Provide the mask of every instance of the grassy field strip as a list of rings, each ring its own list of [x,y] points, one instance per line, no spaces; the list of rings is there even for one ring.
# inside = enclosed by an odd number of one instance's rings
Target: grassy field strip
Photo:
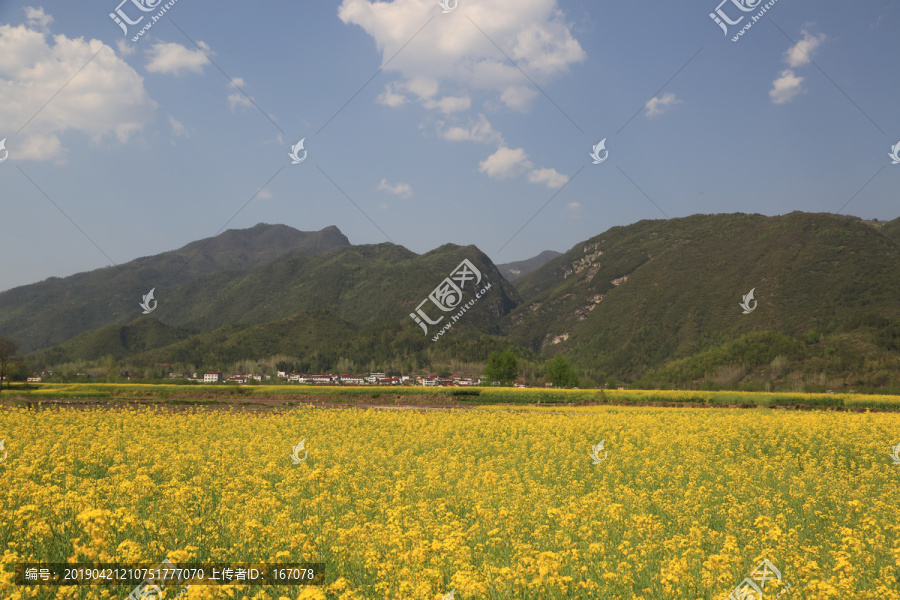
[[[637,404],[658,403],[680,403],[714,405],[803,406],[843,408],[868,408],[900,410],[900,396],[892,395],[840,394],[822,394],[787,392],[770,393],[762,392],[655,390],[576,390],[520,388],[495,388],[351,387],[273,385],[246,386],[216,385],[115,384],[90,383],[86,384],[39,384],[26,389],[15,388],[6,392],[0,398],[16,397],[24,400],[82,398],[97,398],[165,401],[171,399],[211,398],[246,399],[277,397],[312,399],[330,397],[354,400],[366,398],[385,399],[396,397],[429,396],[438,401],[452,400],[469,403],[550,404],[565,404],[582,402],[601,403],[632,402]]]

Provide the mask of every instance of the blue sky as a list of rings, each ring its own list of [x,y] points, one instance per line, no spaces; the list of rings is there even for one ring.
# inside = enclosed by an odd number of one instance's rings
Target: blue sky
[[[462,0],[446,14],[436,0],[256,2],[179,0],[134,43],[131,38],[159,8],[143,13],[129,0],[120,9],[133,20],[148,15],[126,35],[110,17],[119,0],[85,2],[5,2],[0,5],[0,134],[10,155],[0,166],[2,290],[163,252],[227,229],[279,222],[308,232],[335,224],[356,244],[392,241],[421,254],[445,243],[475,244],[498,263],[524,259],[547,249],[562,251],[615,225],[701,213],[741,212],[774,215],[795,211],[840,212],[859,216],[887,220],[900,216],[900,168],[887,156],[900,140],[900,85],[895,64],[900,5],[884,0],[866,3],[779,0],[735,43],[730,38],[758,9],[745,13],[729,0],[720,9],[733,20],[746,15],[727,35],[709,18],[719,1],[618,3],[593,0]],[[293,166],[287,153],[303,137],[307,159]],[[596,166],[588,154],[603,137],[609,158]]]

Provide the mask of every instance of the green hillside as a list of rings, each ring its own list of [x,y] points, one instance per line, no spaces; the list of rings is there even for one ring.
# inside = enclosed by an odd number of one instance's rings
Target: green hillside
[[[193,364],[213,366],[217,364],[266,357],[278,354],[304,356],[327,344],[330,340],[348,342],[357,335],[360,328],[325,311],[304,311],[289,317],[255,326],[232,324],[215,330],[201,333],[171,345],[135,355],[128,361],[134,364],[147,366],[162,362]]]
[[[580,368],[632,379],[669,361],[687,357],[755,331],[770,331],[797,337],[808,331],[842,327],[861,314],[900,323],[900,247],[863,223],[826,214],[794,213],[774,218],[757,215],[699,215],[666,221],[643,221],[627,227],[616,227],[579,245],[543,267],[515,282],[525,301],[506,318],[505,329],[510,339],[549,356],[562,353]],[[739,302],[753,288],[758,308],[745,316]]]
[[[900,244],[900,217],[884,224],[879,230],[881,234],[898,244]]]
[[[457,357],[464,356],[469,360],[484,361],[490,352],[504,349],[507,344],[503,339],[462,333],[442,344],[435,344],[423,336],[421,331],[396,322],[385,324],[360,326],[344,320],[326,311],[315,310],[300,312],[290,317],[252,326],[231,324],[213,331],[204,332],[174,344],[132,356],[126,362],[132,366],[152,369],[156,365],[163,362],[219,369],[238,362],[247,364],[277,356],[288,357],[294,370],[307,373],[336,371],[343,365],[352,364],[359,370],[401,370],[406,373],[432,369],[438,364],[447,364]],[[526,357],[536,360],[535,356],[523,352]]]
[[[489,293],[472,307],[456,329],[492,333],[499,332],[499,315],[504,315],[516,305],[519,296],[514,288],[502,278],[490,259],[474,246],[464,247],[448,244],[422,255],[418,255],[400,246],[386,244],[353,246],[319,256],[291,253],[250,272],[225,272],[207,277],[180,290],[161,302],[155,316],[168,323],[197,330],[209,330],[231,323],[256,324],[284,317],[303,310],[326,310],[348,321],[363,325],[399,322],[416,327],[408,315],[464,259],[469,259],[483,275],[482,285],[493,284]],[[464,291],[466,299],[472,298],[470,288]]]
[[[645,373],[635,385],[653,388],[675,386],[680,388],[731,389],[739,384],[746,389],[764,390],[815,391],[854,388],[860,391],[875,391],[888,388],[900,389],[900,322],[891,323],[878,319],[862,318],[847,323],[842,330],[809,331],[805,336],[791,337],[766,331],[754,331],[729,342],[705,350],[689,357],[668,362],[665,366]]]
[[[318,257],[292,252],[252,271],[225,271],[192,282],[171,296],[159,297],[159,305],[150,318],[161,331],[173,332],[168,339],[158,336],[126,353],[118,339],[126,337],[129,326],[111,326],[86,333],[63,344],[30,355],[30,360],[40,367],[78,360],[98,360],[110,354],[133,365],[152,366],[160,362],[211,365],[288,353],[323,368],[342,357],[364,364],[373,361],[426,364],[438,358],[481,356],[505,347],[503,340],[482,335],[499,332],[499,319],[516,305],[518,294],[501,276],[489,259],[474,246],[464,247],[448,244],[420,256],[394,244],[351,246]],[[490,291],[466,312],[439,346],[432,341],[440,326],[431,326],[428,335],[408,316],[456,267],[466,258],[483,274],[479,289],[491,284]],[[463,289],[463,301],[474,299],[474,280]],[[434,320],[443,314],[429,304],[427,311]],[[296,315],[316,315],[315,326]],[[446,313],[442,327],[453,313]],[[187,332],[201,332],[188,338]]]
[[[187,338],[192,334],[188,331],[167,326],[150,317],[142,317],[126,325],[112,325],[85,332],[61,344],[33,353],[29,358],[29,362],[39,367],[48,366],[71,362],[95,360],[110,355],[118,361],[151,349],[163,347]]]
[[[50,278],[42,282],[19,287],[0,293],[0,332],[19,341],[22,350],[28,352],[63,342],[83,332],[108,325],[129,323],[143,311],[138,307],[142,297],[154,288],[157,300],[188,284],[208,275],[226,270],[248,270],[257,268],[286,253],[294,251],[309,254],[319,254],[350,245],[348,239],[334,226],[315,232],[302,232],[286,226],[260,224],[252,228],[243,230],[229,230],[215,237],[193,242],[177,250],[134,260],[116,267],[109,267],[62,278]]]

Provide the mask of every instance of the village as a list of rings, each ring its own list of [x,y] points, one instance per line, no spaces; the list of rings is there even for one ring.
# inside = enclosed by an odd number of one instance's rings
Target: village
[[[241,385],[288,383],[295,384],[342,386],[408,386],[457,387],[480,386],[484,381],[480,378],[452,376],[442,377],[437,375],[425,376],[388,376],[384,373],[373,372],[368,375],[332,374],[316,374],[310,375],[278,371],[275,379],[270,375],[235,373],[229,377],[219,371],[208,371],[201,374],[195,373],[189,376],[179,373],[169,373],[167,379],[184,380],[195,383],[214,384],[229,383]],[[43,371],[27,378],[27,383],[46,383],[52,379],[53,371]],[[519,388],[531,387],[523,381],[514,381],[513,386]],[[76,373],[76,377],[83,377],[97,380],[96,376],[85,373]],[[134,380],[140,379],[123,373],[123,379]],[[500,386],[501,382],[493,379],[491,385]],[[552,383],[545,386],[552,387]]]
[[[483,380],[479,378],[453,376],[441,377],[437,375],[413,377],[408,375],[388,376],[382,372],[373,372],[368,375],[332,374],[316,374],[310,375],[277,371],[277,380],[288,383],[321,385],[360,386],[394,386],[411,385],[441,387],[462,387],[482,385]],[[253,381],[260,383],[264,381],[272,383],[272,376],[249,374],[238,372],[228,377],[218,371],[204,372],[201,378],[196,372],[186,380],[205,383],[234,383],[245,385]],[[529,387],[522,381],[515,381],[513,387]],[[500,385],[501,381],[491,381],[492,385]],[[176,378],[176,374],[170,374],[169,378]]]

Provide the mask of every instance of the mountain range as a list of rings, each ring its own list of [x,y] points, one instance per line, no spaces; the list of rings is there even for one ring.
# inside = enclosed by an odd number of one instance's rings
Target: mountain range
[[[699,215],[613,227],[561,254],[549,251],[525,261],[496,265],[476,247],[447,244],[420,255],[394,244],[354,245],[335,227],[305,233],[286,226],[261,224],[246,230],[231,230],[172,251],[117,266],[24,286],[0,293],[0,335],[16,340],[33,368],[114,360],[138,368],[152,369],[161,363],[207,368],[280,357],[303,370],[333,370],[339,363],[407,371],[433,369],[440,365],[484,362],[489,352],[509,347],[539,372],[542,360],[562,354],[589,384],[628,382],[640,386],[774,386],[810,389],[847,386],[882,390],[900,386],[900,219],[884,223],[830,214],[796,212],[780,216],[736,214]],[[153,288],[158,305],[146,316],[138,303]],[[423,330],[410,313],[441,321]],[[491,287],[477,300],[474,293],[487,285]],[[452,326],[438,338],[436,333],[449,322]]]

